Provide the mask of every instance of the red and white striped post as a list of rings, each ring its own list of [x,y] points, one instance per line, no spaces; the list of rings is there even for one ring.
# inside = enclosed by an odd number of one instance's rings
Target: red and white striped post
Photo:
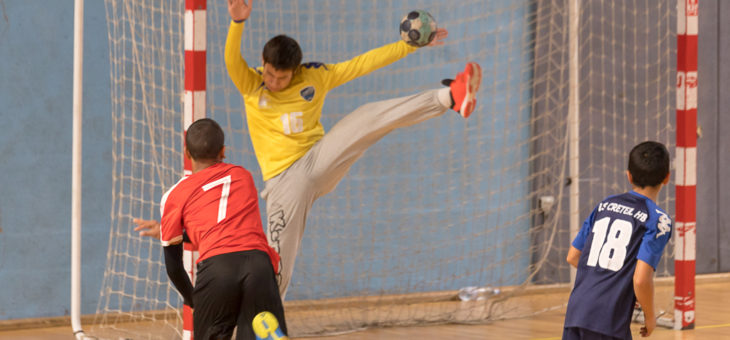
[[[184,87],[185,91],[184,108],[184,127],[185,133],[194,120],[206,117],[206,0],[185,0],[185,24],[184,28],[185,66],[185,78]],[[183,259],[186,270],[193,284],[195,283],[196,263],[198,256],[197,250],[191,243],[185,242],[183,246],[184,250]],[[193,316],[192,310],[189,306],[183,305],[183,340],[193,340]],[[191,160],[184,158],[184,176],[190,175],[192,171]]]
[[[693,329],[695,321],[695,275],[696,241],[696,204],[697,126],[698,52],[698,0],[678,0],[677,53],[677,137],[675,173],[676,200],[675,255],[675,287],[674,306],[675,312],[674,329]]]

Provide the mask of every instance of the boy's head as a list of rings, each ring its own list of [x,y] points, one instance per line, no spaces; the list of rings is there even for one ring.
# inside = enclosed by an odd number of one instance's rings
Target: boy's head
[[[302,52],[297,42],[292,38],[285,35],[278,35],[268,41],[263,48],[263,76],[266,87],[271,91],[276,92],[285,89],[290,83],[293,76],[294,72],[301,63],[302,59]]]
[[[185,136],[185,144],[187,152],[192,160],[201,161],[219,160],[224,146],[224,133],[220,126],[212,119],[204,118],[196,121],[191,124],[188,129]]]
[[[664,183],[668,177],[670,165],[670,156],[668,150],[662,143],[651,141],[646,141],[635,146],[629,154],[628,169],[632,183],[635,187],[643,188],[648,186],[653,187]]]

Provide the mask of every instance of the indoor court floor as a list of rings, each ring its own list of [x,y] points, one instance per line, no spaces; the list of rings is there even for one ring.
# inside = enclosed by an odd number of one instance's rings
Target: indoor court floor
[[[488,324],[474,325],[446,324],[429,326],[395,327],[372,329],[334,336],[298,338],[314,340],[384,340],[407,339],[510,339],[557,340],[561,338],[565,304],[562,307],[525,318],[496,321]],[[657,328],[650,338],[658,340],[679,340],[730,339],[730,276],[726,274],[719,274],[696,280],[696,307],[697,321],[694,330],[678,331],[662,328]],[[61,327],[39,328],[3,331],[0,326],[0,340],[74,340],[70,325]],[[538,297],[542,299],[567,300],[567,293],[553,293]],[[635,340],[641,338],[639,334],[640,324],[633,323],[632,332]],[[661,287],[657,284],[657,296],[662,290],[669,291],[672,287]]]

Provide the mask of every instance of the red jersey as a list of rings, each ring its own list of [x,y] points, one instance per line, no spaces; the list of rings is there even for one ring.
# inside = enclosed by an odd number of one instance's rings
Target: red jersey
[[[275,272],[278,272],[279,254],[269,246],[261,224],[257,193],[251,174],[245,169],[239,166],[223,163],[218,163],[180,180],[162,196],[160,207],[161,219],[161,241],[163,246],[180,243],[185,231],[193,245],[197,247],[199,254],[198,262],[215,255],[256,249],[268,253]]]

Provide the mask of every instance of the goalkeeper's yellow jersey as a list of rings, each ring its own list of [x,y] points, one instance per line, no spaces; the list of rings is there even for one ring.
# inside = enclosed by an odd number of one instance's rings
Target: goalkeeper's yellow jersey
[[[302,64],[295,73],[288,87],[278,92],[271,92],[264,85],[261,68],[250,68],[240,53],[241,37],[245,24],[231,21],[225,48],[225,62],[230,77],[244,98],[247,121],[251,140],[263,175],[263,179],[267,180],[279,174],[304,155],[324,134],[324,129],[320,121],[322,107],[328,91],[351,80],[397,61],[418,48],[401,41],[389,44],[367,52],[350,60],[336,64],[308,63]]]

